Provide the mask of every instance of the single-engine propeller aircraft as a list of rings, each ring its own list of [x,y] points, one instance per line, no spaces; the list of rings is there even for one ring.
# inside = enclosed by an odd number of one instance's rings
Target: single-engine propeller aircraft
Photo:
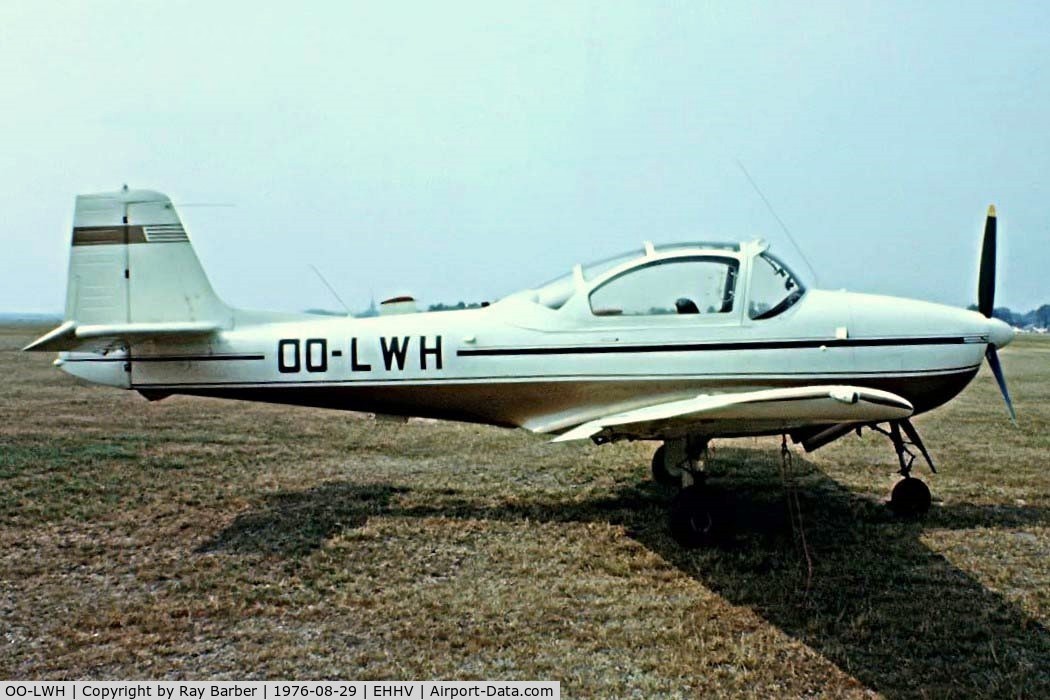
[[[682,488],[671,504],[671,532],[684,547],[706,544],[718,528],[719,509],[699,472],[711,438],[782,434],[811,451],[864,426],[886,433],[895,449],[902,478],[893,489],[889,505],[899,514],[918,515],[930,508],[930,489],[910,473],[917,453],[934,466],[909,417],[936,408],[960,393],[987,358],[1013,418],[1013,410],[996,350],[1012,341],[1013,329],[993,316],[997,217],[989,206],[982,251],[977,312],[919,301],[841,291],[810,290],[763,242],[653,245],[588,266],[578,265],[560,279],[510,295],[484,308],[436,313],[402,313],[361,318],[247,311],[227,307],[213,292],[172,203],[163,193],[125,190],[76,197],[64,323],[24,349],[60,352],[56,363],[63,371],[92,382],[135,390],[150,400],[184,394],[485,423],[556,435],[555,441],[590,439],[599,444],[623,439],[661,441],[651,464],[656,480]]]

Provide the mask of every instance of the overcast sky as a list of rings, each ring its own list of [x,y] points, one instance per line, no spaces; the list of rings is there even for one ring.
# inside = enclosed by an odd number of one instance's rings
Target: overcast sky
[[[164,191],[177,203],[230,203],[232,207],[180,206],[180,213],[214,287],[230,304],[252,308],[338,307],[308,266],[318,266],[351,307],[407,291],[426,302],[492,299],[552,277],[579,263],[654,241],[767,238],[796,268],[805,268],[736,162],[744,163],[818,271],[820,286],[903,295],[962,305],[975,300],[979,240],[985,207],[994,201],[1001,213],[998,304],[1024,310],[1050,300],[1050,3],[637,3],[317,3],[119,2],[4,2],[0,8],[0,232],[6,245],[0,263],[0,311],[57,311],[62,308],[74,195],[129,186]]]

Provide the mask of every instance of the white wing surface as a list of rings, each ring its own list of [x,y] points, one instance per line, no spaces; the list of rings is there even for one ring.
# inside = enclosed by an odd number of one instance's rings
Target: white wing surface
[[[837,385],[814,386],[712,395],[705,394],[689,399],[673,401],[614,414],[584,423],[555,438],[554,442],[593,438],[599,440],[609,440],[621,438],[644,439],[666,439],[693,434],[724,436],[758,430],[774,432],[810,425],[880,422],[908,417],[915,411],[910,401],[890,392],[868,388]]]

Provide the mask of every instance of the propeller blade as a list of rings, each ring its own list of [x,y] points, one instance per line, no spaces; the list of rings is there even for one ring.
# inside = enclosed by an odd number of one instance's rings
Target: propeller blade
[[[996,243],[997,219],[994,205],[989,205],[985,227],[980,264],[978,298],[978,310],[985,316],[991,319],[994,306],[994,301],[996,266]]]
[[[1012,422],[1017,426],[1016,415],[1007,387],[1001,365],[998,358],[996,349],[994,345],[988,344],[986,351],[986,357],[998,384],[1005,402]]]

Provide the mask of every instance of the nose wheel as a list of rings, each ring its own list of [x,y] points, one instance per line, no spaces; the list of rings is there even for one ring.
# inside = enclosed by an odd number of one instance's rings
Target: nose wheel
[[[891,493],[889,505],[892,511],[898,516],[904,518],[915,518],[923,515],[929,510],[932,500],[930,488],[921,480],[911,476],[907,476],[896,483]]]

